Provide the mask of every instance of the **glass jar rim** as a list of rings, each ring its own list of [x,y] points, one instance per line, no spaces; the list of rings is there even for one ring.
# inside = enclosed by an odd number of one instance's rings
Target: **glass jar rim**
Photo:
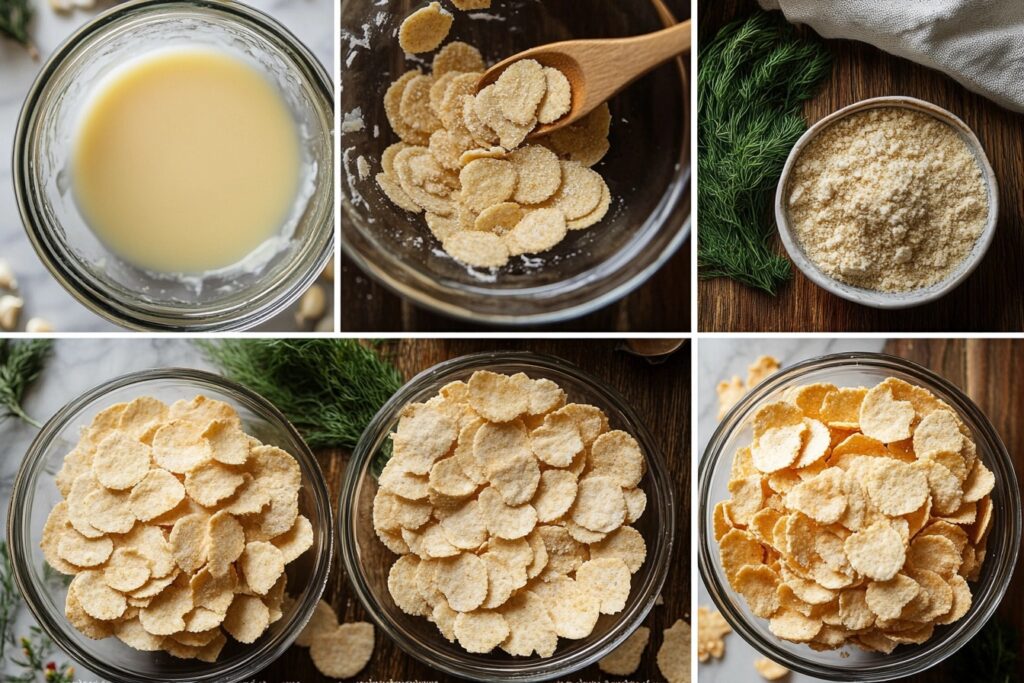
[[[130,0],[113,6],[97,15],[69,35],[44,62],[26,96],[20,112],[14,136],[12,172],[16,202],[24,229],[36,253],[50,274],[78,302],[104,319],[125,328],[143,331],[187,332],[244,330],[267,321],[300,297],[317,278],[334,254],[334,200],[330,201],[317,231],[285,270],[261,284],[261,297],[250,296],[218,306],[196,310],[178,309],[117,296],[88,272],[74,265],[75,259],[67,258],[68,249],[54,233],[54,228],[40,209],[28,152],[41,114],[39,106],[51,87],[51,82],[83,43],[137,16],[176,9],[206,11],[256,30],[284,49],[295,67],[304,74],[316,96],[314,102],[327,125],[326,131],[333,137],[334,121],[333,83],[325,67],[295,35],[272,17],[241,2],[221,2],[214,0]],[[333,165],[325,191],[334,192]]]
[[[334,518],[329,491],[317,460],[297,430],[271,402],[248,388],[218,375],[201,370],[171,367],[136,371],[105,381],[68,402],[47,420],[29,447],[15,477],[9,507],[6,533],[11,549],[14,579],[27,607],[51,640],[76,661],[111,680],[126,683],[162,683],[168,679],[157,676],[141,677],[138,672],[121,671],[64,637],[53,616],[39,598],[39,589],[18,559],[31,557],[32,534],[28,526],[26,497],[34,492],[30,487],[42,470],[44,456],[61,429],[86,406],[113,391],[154,381],[186,381],[237,396],[251,409],[279,424],[300,448],[293,455],[310,473],[311,492],[324,528],[320,531],[322,543],[295,617],[290,625],[230,669],[219,670],[216,664],[210,664],[210,674],[192,680],[210,683],[250,676],[277,659],[292,643],[311,616],[327,584],[333,559],[334,543]]]
[[[935,386],[955,401],[953,407],[979,428],[976,439],[983,439],[996,462],[988,463],[1006,483],[1004,487],[1011,507],[996,518],[1003,525],[1012,550],[997,557],[991,552],[986,558],[986,564],[995,563],[992,572],[1003,580],[996,587],[986,586],[980,611],[951,638],[938,640],[906,659],[883,659],[879,665],[855,671],[858,681],[891,681],[923,671],[950,657],[974,637],[994,614],[1009,586],[1020,550],[1021,498],[1011,458],[990,420],[965,392],[945,378],[919,364],[891,354],[864,352],[845,352],[816,357],[792,365],[771,376],[741,398],[720,422],[707,445],[699,463],[698,544],[698,566],[701,579],[714,602],[731,627],[756,650],[793,671],[829,680],[839,681],[850,680],[851,671],[815,662],[787,651],[763,638],[748,624],[747,617],[734,608],[733,603],[722,596],[731,588],[723,584],[715,568],[714,542],[706,523],[709,517],[712,478],[720,466],[727,440],[735,430],[742,427],[743,419],[752,407],[790,381],[812,371],[831,369],[889,369],[909,375],[926,386]],[[980,603],[972,600],[972,610]]]
[[[619,645],[640,625],[653,607],[664,585],[675,539],[676,516],[674,486],[653,435],[622,395],[614,388],[571,363],[555,356],[525,351],[499,351],[468,354],[440,362],[418,373],[403,385],[376,414],[364,432],[347,465],[338,503],[338,521],[342,562],[350,583],[367,613],[383,632],[405,652],[425,664],[448,674],[480,681],[544,681],[569,674],[595,662]],[[444,379],[459,371],[485,368],[501,364],[518,364],[562,373],[596,390],[630,422],[630,429],[637,429],[635,436],[647,452],[648,471],[660,494],[658,501],[649,500],[648,505],[656,504],[663,524],[649,544],[646,562],[653,562],[651,572],[639,590],[644,597],[635,604],[605,636],[605,642],[594,642],[568,662],[553,662],[558,656],[517,661],[507,670],[460,662],[458,656],[428,652],[393,625],[376,607],[376,600],[362,573],[352,526],[344,521],[353,501],[366,464],[371,460],[397,411],[430,380]]]

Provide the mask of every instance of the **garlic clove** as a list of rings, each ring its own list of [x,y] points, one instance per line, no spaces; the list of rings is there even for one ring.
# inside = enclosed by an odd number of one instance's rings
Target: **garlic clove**
[[[329,281],[333,281],[335,272],[335,264],[334,259],[331,259],[325,267],[321,274],[321,277]]]
[[[26,323],[26,332],[33,333],[49,333],[54,331],[52,324],[46,319],[38,317],[33,317]]]
[[[314,331],[316,332],[327,333],[334,332],[334,320],[333,316],[326,316],[315,326]]]
[[[17,279],[12,268],[6,259],[0,259],[0,288],[10,291],[16,291],[18,287]]]
[[[318,284],[314,284],[305,292],[300,300],[299,307],[295,317],[297,323],[301,326],[310,323],[314,324],[324,317],[326,310],[326,294],[324,288]]]
[[[21,312],[24,306],[24,302],[22,298],[12,295],[4,295],[0,297],[0,328],[8,331],[12,331],[17,327]]]

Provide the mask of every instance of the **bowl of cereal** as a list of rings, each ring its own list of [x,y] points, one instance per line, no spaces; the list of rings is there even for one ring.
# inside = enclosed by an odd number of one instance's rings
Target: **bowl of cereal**
[[[666,577],[675,526],[675,504],[671,481],[650,431],[615,391],[560,359],[526,353],[483,353],[446,361],[413,377],[376,415],[349,462],[338,511],[343,562],[355,591],[377,625],[408,654],[443,672],[478,681],[545,680],[570,674],[608,654],[642,622],[657,598]]]
[[[557,70],[519,62],[512,75],[475,95],[476,77],[487,66],[532,46],[575,38],[614,38],[648,33],[674,23],[661,0],[634,3],[627,9],[609,0],[582,8],[571,0],[505,2],[479,12],[452,11],[440,48],[407,56],[398,42],[399,28],[418,3],[396,3],[390,12],[380,12],[367,0],[351,0],[342,5],[341,152],[342,244],[347,256],[367,274],[413,302],[451,316],[494,324],[526,324],[566,320],[621,298],[651,276],[685,241],[689,231],[688,77],[680,62],[670,62],[638,81],[586,119],[561,133],[526,139],[533,127],[558,115],[567,103],[556,96],[569,84]],[[439,20],[425,7],[427,28]]]
[[[797,364],[766,380],[731,409],[708,444],[700,469],[700,574],[714,602],[733,629],[764,655],[792,670],[830,680],[886,681],[913,675],[943,661],[974,637],[996,610],[1010,582],[1020,547],[1021,503],[1011,459],[989,420],[961,390],[928,370],[900,358],[878,354],[854,353],[827,356]]]
[[[162,369],[135,373],[106,382],[68,403],[46,423],[29,449],[14,483],[8,520],[15,579],[29,609],[55,645],[84,667],[111,681],[220,681],[250,678],[285,651],[311,616],[326,583],[333,547],[332,514],[326,485],[317,462],[297,432],[271,403],[245,388],[208,373],[185,369]]]
[[[931,103],[910,97],[879,97],[858,102],[837,111],[812,125],[794,146],[780,176],[775,199],[775,217],[783,245],[796,266],[816,285],[842,298],[874,308],[897,309],[920,305],[939,299],[962,283],[978,267],[994,237],[998,214],[998,184],[983,147],[973,131],[954,114]]]

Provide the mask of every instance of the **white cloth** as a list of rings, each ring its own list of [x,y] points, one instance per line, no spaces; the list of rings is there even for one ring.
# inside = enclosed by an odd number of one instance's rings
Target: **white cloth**
[[[825,38],[842,38],[866,42],[887,52],[939,70],[949,75],[966,87],[1010,109],[1024,112],[1024,0],[758,0],[764,9],[781,9],[790,22],[808,25]]]

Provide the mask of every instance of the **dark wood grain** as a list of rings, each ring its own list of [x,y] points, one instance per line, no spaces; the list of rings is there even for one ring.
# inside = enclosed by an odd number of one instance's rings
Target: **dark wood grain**
[[[644,622],[653,632],[639,668],[632,680],[664,681],[655,664],[655,654],[662,639],[662,631],[679,618],[689,619],[690,597],[690,530],[688,525],[690,492],[690,352],[689,343],[659,365],[622,351],[623,343],[615,340],[438,340],[404,340],[392,343],[390,350],[396,364],[406,378],[443,360],[474,352],[504,350],[526,350],[558,356],[573,363],[619,390],[651,428],[657,438],[675,482],[677,498],[680,502],[678,531],[663,598],[666,604],[656,607]],[[446,681],[453,680],[421,664],[401,651],[378,630],[376,648],[369,664],[354,681]],[[327,680],[316,671],[306,649],[293,646],[278,660],[254,678],[259,682],[300,681],[304,683]],[[362,606],[353,595],[343,570],[334,569],[324,595],[344,621],[369,620]],[[340,489],[347,452],[326,452],[318,455],[334,499]],[[572,678],[579,681],[620,680],[603,674],[594,665]]]
[[[691,269],[691,240],[687,239],[674,256],[647,282],[631,294],[617,302],[580,318],[557,324],[523,327],[523,331],[613,332],[686,332],[690,330]],[[393,294],[386,288],[363,273],[343,255],[340,287],[343,294],[341,309],[341,330],[351,332],[451,332],[494,331],[493,327],[477,325],[438,314],[415,305]]]
[[[1024,393],[1020,390],[1024,379],[1024,340],[942,340],[918,339],[914,340],[890,340],[885,347],[886,352],[903,357],[932,369],[964,390],[990,419],[1015,462],[1015,470],[1024,473],[1024,425],[1019,418],[1024,412]],[[1024,587],[1020,582],[1022,560],[996,616],[1016,626],[1019,632],[1024,633]],[[964,683],[958,676],[949,662],[907,680],[913,683]],[[1017,676],[1013,680],[1024,680],[1024,642],[1021,642]]]
[[[701,282],[698,287],[699,305],[699,329],[709,331],[1018,331],[1024,329],[1024,280],[1020,276],[1020,265],[1024,250],[1024,121],[1024,115],[1014,114],[967,90],[943,74],[887,54],[865,44],[846,41],[826,41],[835,59],[834,73],[819,95],[804,107],[809,125],[842,107],[866,98],[888,95],[913,96],[947,108],[966,122],[976,133],[986,151],[1000,185],[1000,206],[998,230],[986,258],[972,276],[951,294],[933,304],[902,311],[882,311],[861,307],[823,291],[794,268],[794,279],[774,298],[724,278]],[[749,15],[757,5],[753,0],[703,0],[699,3],[700,39],[712,36],[726,21]],[[777,239],[776,250],[785,253]]]

